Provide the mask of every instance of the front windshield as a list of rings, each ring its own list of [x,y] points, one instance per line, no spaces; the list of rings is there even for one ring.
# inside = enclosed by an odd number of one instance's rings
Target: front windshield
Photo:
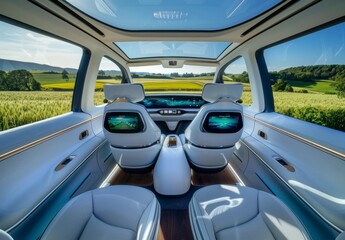
[[[185,65],[181,68],[164,68],[160,65],[155,65],[157,66],[130,67],[132,78],[134,83],[139,83],[143,84],[146,94],[165,93],[201,93],[203,87],[205,83],[209,83],[213,82],[216,67],[206,66]]]

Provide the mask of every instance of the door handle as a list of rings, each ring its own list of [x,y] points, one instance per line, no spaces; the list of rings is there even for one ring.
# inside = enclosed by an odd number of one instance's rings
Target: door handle
[[[89,132],[90,131],[86,130],[82,132],[81,132],[79,136],[79,140],[81,140],[88,136],[89,136]]]
[[[72,155],[68,157],[61,162],[59,163],[60,164],[56,166],[55,171],[59,171],[60,170],[70,163],[76,156],[74,155]]]
[[[274,158],[275,160],[289,171],[291,172],[295,172],[295,168],[290,164],[283,159],[283,158],[279,156],[275,156]]]
[[[264,131],[260,130],[258,130],[258,136],[259,136],[264,139],[267,140],[267,135]]]

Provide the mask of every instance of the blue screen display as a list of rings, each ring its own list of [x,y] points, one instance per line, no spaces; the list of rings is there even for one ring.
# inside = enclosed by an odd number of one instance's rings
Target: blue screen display
[[[140,113],[130,112],[109,112],[111,113],[107,113],[105,119],[104,126],[109,132],[116,133],[135,133],[140,132],[143,130],[144,126],[141,118],[139,114]]]
[[[243,126],[242,117],[240,113],[238,112],[212,112],[207,115],[203,124],[203,127],[206,132],[217,133],[234,133],[239,131]]]

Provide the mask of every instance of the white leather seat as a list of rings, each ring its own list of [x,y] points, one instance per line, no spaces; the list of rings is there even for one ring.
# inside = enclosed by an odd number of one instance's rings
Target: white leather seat
[[[94,240],[119,239],[123,240],[130,239],[156,239],[160,220],[160,206],[153,193],[146,189],[133,186],[122,186],[120,185],[97,189],[92,191],[86,192],[70,200],[59,212],[50,224],[44,233],[41,239],[58,240],[80,239],[85,240],[89,239]]]
[[[104,87],[105,98],[111,103],[105,107],[103,119],[103,128],[105,136],[110,143],[112,152],[115,159],[121,168],[131,170],[141,170],[149,168],[153,166],[157,158],[161,148],[161,131],[151,118],[145,107],[136,103],[143,100],[145,96],[143,86],[140,84],[115,84],[117,85],[106,84]]]
[[[243,129],[242,105],[234,102],[242,97],[243,84],[205,84],[203,89],[202,98],[206,101],[211,102],[203,106],[186,130],[184,136],[181,136],[181,140],[185,142],[184,149],[192,166],[200,170],[215,171],[223,169],[227,164],[234,149],[234,145],[241,137]]]
[[[0,240],[13,240],[13,238],[6,232],[0,229]]]
[[[266,240],[273,239],[292,239],[296,240],[303,239],[310,239],[301,223],[289,208],[280,200],[271,194],[251,188],[247,187],[224,185],[213,185],[201,189],[195,192],[191,200],[189,207],[189,211],[193,234],[195,239],[208,239],[212,240],[233,239],[262,239]]]

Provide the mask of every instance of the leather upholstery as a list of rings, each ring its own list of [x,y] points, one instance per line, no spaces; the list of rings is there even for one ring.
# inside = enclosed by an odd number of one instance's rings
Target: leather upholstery
[[[189,211],[192,228],[195,239],[216,239],[220,240],[225,239],[305,239],[310,239],[303,226],[290,209],[276,197],[268,193],[247,187],[224,185],[213,185],[198,190],[193,196],[189,206]]]
[[[144,99],[144,91],[141,84],[118,84],[116,85],[105,85],[104,90],[108,99],[117,99],[118,97],[127,99],[129,101],[115,101],[107,105],[104,110],[103,122],[105,123],[107,113],[125,112],[138,114],[142,119],[144,126],[143,130],[135,133],[119,133],[109,132],[103,125],[103,129],[105,136],[110,143],[112,152],[115,159],[122,168],[134,170],[146,169],[153,166],[161,148],[161,131],[152,119],[144,106],[133,102]]]
[[[0,229],[0,240],[13,240],[13,238],[6,232]]]
[[[160,206],[153,193],[143,188],[132,186],[112,186],[83,193],[69,201],[60,211],[53,220],[43,234],[42,239],[57,240],[80,239],[85,240],[90,239],[95,239],[99,240],[106,239],[155,239],[156,237],[160,220]]]
[[[205,101],[210,102],[214,102],[221,98],[226,96],[228,98],[233,101],[236,101],[240,99],[242,95],[243,89],[243,85],[241,84],[224,84],[208,83],[204,85],[203,90],[202,97]]]
[[[118,98],[127,98],[129,101],[134,102],[138,102],[142,101],[145,97],[144,90],[143,86],[140,84],[105,84],[104,86],[104,90],[105,98],[110,101],[114,101]]]
[[[234,145],[240,139],[243,129],[242,126],[238,131],[230,133],[228,132],[210,132],[204,129],[203,125],[208,114],[221,113],[227,112],[228,113],[239,114],[241,118],[240,120],[243,124],[243,118],[242,114],[243,110],[242,105],[238,104],[234,100],[241,97],[243,85],[239,84],[205,84],[202,95],[205,100],[212,101],[212,103],[205,104],[199,111],[197,115],[186,129],[184,136],[181,136],[181,139],[185,139],[184,149],[192,166],[194,166],[200,169],[211,170],[224,168],[230,159],[230,157],[234,150]]]

